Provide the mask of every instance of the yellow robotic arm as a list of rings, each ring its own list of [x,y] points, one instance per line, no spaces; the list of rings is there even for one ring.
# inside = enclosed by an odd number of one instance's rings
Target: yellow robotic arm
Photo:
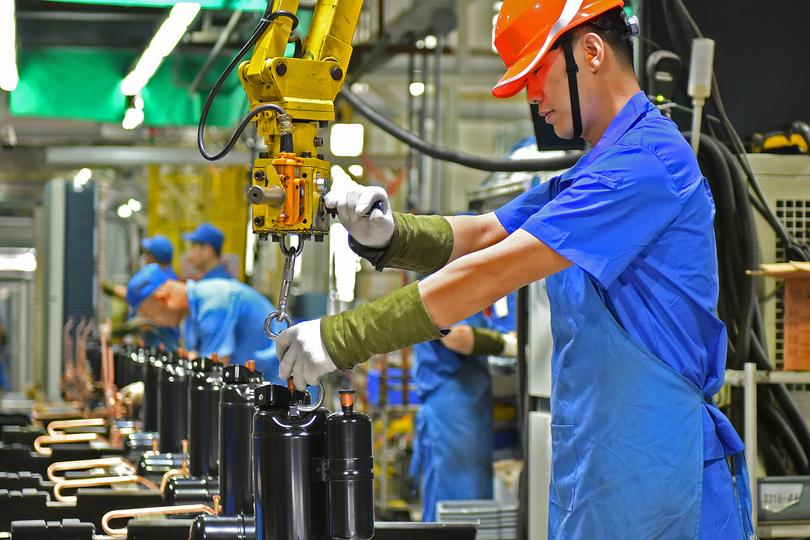
[[[271,237],[282,242],[282,250],[287,258],[278,309],[266,322],[267,334],[275,337],[269,326],[273,319],[292,323],[286,309],[286,297],[291,283],[295,257],[299,254],[305,239],[322,240],[329,229],[329,218],[322,198],[330,186],[330,165],[319,151],[324,142],[318,131],[335,118],[334,100],[341,89],[352,53],[351,44],[362,6],[362,0],[319,0],[315,8],[309,33],[303,42],[293,33],[297,25],[298,0],[271,0],[256,30],[213,87],[203,107],[198,133],[198,147],[205,158],[214,161],[228,153],[248,123],[254,120],[267,149],[254,162],[252,185],[247,195],[253,206],[253,232],[264,239]],[[223,150],[216,154],[206,152],[203,136],[205,121],[212,101],[227,76],[252,46],[253,52],[249,60],[239,64],[238,75],[250,103],[250,113],[244,117]],[[299,236],[298,249],[291,250],[283,240],[290,233]],[[289,42],[296,42],[296,55],[290,59],[283,56]]]

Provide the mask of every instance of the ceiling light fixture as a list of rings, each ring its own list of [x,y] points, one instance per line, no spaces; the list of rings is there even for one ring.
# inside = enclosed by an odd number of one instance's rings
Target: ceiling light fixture
[[[121,92],[129,96],[136,95],[144,88],[160,66],[164,58],[171,53],[196,17],[200,9],[200,4],[195,2],[178,2],[172,9],[155,34],[133,69],[121,82]]]
[[[0,89],[10,92],[14,90],[17,86],[19,81],[16,59],[16,45],[15,0],[0,0]]]

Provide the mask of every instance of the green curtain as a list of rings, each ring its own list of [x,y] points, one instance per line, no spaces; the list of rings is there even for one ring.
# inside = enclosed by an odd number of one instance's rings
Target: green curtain
[[[267,4],[266,0],[193,0],[201,5],[202,9],[236,9],[256,11],[263,11]],[[178,0],[49,0],[60,2],[90,4],[122,6],[153,7],[172,7]]]
[[[136,61],[139,52],[115,49],[59,48],[22,49],[17,53],[20,79],[18,86],[10,95],[10,111],[13,116],[42,117],[120,123],[128,105],[127,97],[120,92],[120,82]],[[141,93],[144,103],[144,125],[157,127],[176,126],[192,126],[198,123],[202,105],[210,89],[230,61],[230,57],[219,59],[210,69],[194,94],[190,95],[187,89],[204,63],[207,55],[176,51],[166,59]],[[225,82],[216,98],[209,114],[207,126],[232,126],[247,112],[247,99],[234,70]],[[300,32],[304,36],[310,27],[312,10],[299,10]],[[287,47],[286,56],[292,56],[293,44]],[[254,1],[250,0],[226,0],[232,3]]]

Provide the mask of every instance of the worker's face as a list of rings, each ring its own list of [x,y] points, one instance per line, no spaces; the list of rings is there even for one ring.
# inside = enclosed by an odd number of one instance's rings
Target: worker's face
[[[557,136],[566,139],[572,139],[574,135],[569,84],[563,47],[560,46],[549,51],[541,65],[528,77],[528,98],[531,103],[538,105],[539,114],[544,117],[546,123],[552,125]],[[593,101],[594,93],[603,92],[603,81],[596,76],[605,53],[605,46],[601,38],[596,33],[584,32],[574,37],[573,46],[574,57],[579,69],[577,76],[578,96],[584,135],[588,132],[588,126],[592,123],[591,114],[597,108]]]
[[[550,51],[540,66],[528,77],[528,98],[530,102],[537,105],[539,113],[547,123],[553,126],[556,135],[564,139],[573,138],[573,127],[567,75],[565,69],[564,55],[561,47]]]
[[[180,287],[173,285],[178,282],[170,281],[162,286],[149,297],[143,301],[138,310],[139,315],[153,322],[158,326],[174,327],[179,325],[185,315],[187,300],[185,296],[185,288],[181,285]]]
[[[158,262],[153,255],[149,252],[144,252],[144,260],[145,264],[149,264],[156,263]]]
[[[192,242],[189,250],[187,253],[187,259],[190,264],[197,269],[207,268],[218,259],[218,257],[213,247],[207,244]]]

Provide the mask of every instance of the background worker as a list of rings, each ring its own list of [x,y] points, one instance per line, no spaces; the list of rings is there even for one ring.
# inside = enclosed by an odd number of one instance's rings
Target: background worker
[[[256,360],[256,368],[264,374],[266,380],[286,384],[277,378],[278,368],[274,342],[265,335],[264,320],[275,308],[269,300],[254,289],[236,280],[215,278],[198,281],[182,282],[170,279],[155,263],[146,266],[132,278],[127,287],[127,301],[139,315],[162,326],[177,326],[184,320],[187,329],[191,329],[194,341],[186,341],[185,346],[190,354],[208,356],[216,352],[225,363],[243,364],[249,359]]]
[[[552,538],[747,538],[751,533],[751,502],[741,440],[731,424],[711,400],[723,384],[727,343],[726,328],[717,316],[718,276],[711,193],[692,149],[672,122],[661,114],[640,90],[633,68],[631,38],[638,21],[627,19],[620,0],[504,0],[496,25],[494,43],[508,70],[492,91],[497,98],[512,97],[528,87],[528,97],[560,138],[582,137],[594,147],[569,170],[548,182],[535,187],[493,213],[474,217],[412,216],[392,213],[384,190],[355,185],[331,191],[326,197],[355,241],[356,250],[378,267],[409,268],[431,276],[356,309],[291,327],[278,338],[282,377],[293,373],[297,386],[316,381],[325,373],[365,361],[370,356],[443,335],[443,330],[522,286],[546,277],[554,342],[551,407],[552,460],[548,534]],[[727,458],[731,456],[737,473],[736,494]]]
[[[137,320],[135,327],[125,322],[127,316],[122,305],[119,323],[114,330],[114,334],[131,331],[136,328],[144,340],[144,346],[157,348],[162,347],[166,350],[171,351],[175,350],[179,344],[179,330],[176,326],[162,327],[147,325],[139,325]],[[143,238],[140,243],[145,264],[157,264],[164,273],[171,279],[179,279],[172,266],[173,258],[173,247],[170,240],[165,236],[157,234],[151,237]],[[104,288],[106,293],[121,300],[126,300],[127,289],[125,285],[105,283]]]
[[[225,235],[216,227],[209,223],[202,223],[193,231],[183,235],[183,239],[191,242],[190,248],[186,254],[187,261],[193,269],[194,275],[192,279],[202,280],[214,278],[222,278],[229,279],[233,277],[228,271],[221,260],[221,253]]]
[[[141,246],[143,250],[146,264],[157,263],[168,276],[173,279],[179,279],[172,266],[173,260],[173,247],[171,242],[167,237],[157,234],[150,237],[141,240]]]
[[[508,308],[515,295],[511,295],[484,312],[474,315],[451,329],[448,335],[438,340],[416,344],[413,348],[414,357],[413,380],[417,387],[420,400],[411,472],[414,477],[422,473],[421,486],[423,512],[422,521],[436,521],[436,502],[455,500],[491,499],[493,495],[493,397],[487,355],[516,356],[517,342],[514,333],[514,316]]]

